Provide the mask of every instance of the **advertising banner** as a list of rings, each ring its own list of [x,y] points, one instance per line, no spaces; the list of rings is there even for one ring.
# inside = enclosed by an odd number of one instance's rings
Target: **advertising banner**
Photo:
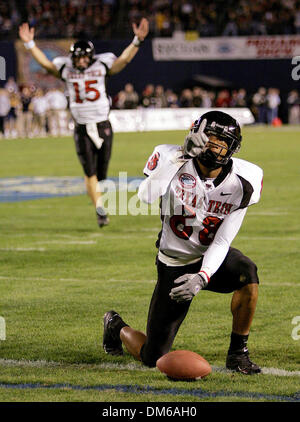
[[[203,114],[214,109],[198,108],[172,108],[150,109],[140,108],[142,109],[130,110],[112,110],[109,116],[114,132],[127,132],[152,131],[175,130],[189,130],[194,121],[198,119]],[[218,108],[215,110],[226,112],[238,121],[240,125],[251,124],[255,121],[254,116],[248,108]]]
[[[281,35],[279,36],[256,36],[200,38],[192,41],[188,41],[183,38],[154,38],[152,42],[153,59],[157,61],[166,61],[175,60],[179,61],[220,60],[279,59],[289,59],[300,54],[300,35],[287,36]]]

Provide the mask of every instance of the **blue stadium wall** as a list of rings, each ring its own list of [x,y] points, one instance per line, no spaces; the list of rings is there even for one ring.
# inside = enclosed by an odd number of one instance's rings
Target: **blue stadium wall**
[[[225,80],[230,84],[230,89],[244,87],[249,94],[255,92],[259,86],[280,88],[282,101],[281,112],[282,116],[286,118],[285,100],[289,91],[293,89],[299,89],[299,82],[293,80],[291,76],[292,68],[291,60],[273,60],[203,61],[153,61],[151,40],[146,40],[134,60],[119,74],[112,77],[108,80],[108,90],[110,94],[114,95],[123,88],[127,82],[132,82],[137,91],[141,92],[147,83],[160,84],[167,88],[179,91],[186,87],[190,87],[197,84],[197,75],[214,77]],[[10,42],[0,42],[0,55],[6,59],[6,77],[17,75],[17,61],[14,43]],[[131,41],[99,41],[94,41],[96,53],[111,51],[118,56]],[[0,85],[4,85],[5,81],[0,81]]]

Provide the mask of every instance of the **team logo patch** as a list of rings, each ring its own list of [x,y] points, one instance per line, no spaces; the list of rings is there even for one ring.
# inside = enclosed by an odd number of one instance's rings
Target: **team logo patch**
[[[147,167],[150,171],[154,170],[157,166],[160,156],[161,155],[157,152],[152,155],[148,161]]]
[[[181,184],[184,188],[194,188],[196,185],[196,179],[191,175],[187,173],[184,173],[179,176],[179,180]]]

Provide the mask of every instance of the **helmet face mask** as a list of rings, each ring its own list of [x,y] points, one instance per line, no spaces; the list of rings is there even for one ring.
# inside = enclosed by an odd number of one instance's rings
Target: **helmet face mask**
[[[217,141],[210,140],[209,144],[205,150],[198,156],[199,161],[208,168],[213,169],[224,166],[228,163],[232,155],[240,150],[242,137],[239,123],[228,114],[218,111],[211,111],[201,116],[194,124],[192,128],[192,132],[198,132],[200,126],[203,120],[206,119],[207,123],[203,132],[209,137],[213,136],[217,138]],[[223,152],[225,148],[219,145],[218,140],[223,141],[227,144],[227,150],[225,154]],[[218,146],[218,152],[214,151],[209,146]]]
[[[95,51],[93,43],[90,41],[78,41],[71,45],[70,49],[70,53],[72,61],[73,67],[74,67],[80,71],[83,71],[92,64]],[[89,59],[86,64],[86,66],[83,66],[78,63],[80,58],[83,58],[81,57],[86,57]]]

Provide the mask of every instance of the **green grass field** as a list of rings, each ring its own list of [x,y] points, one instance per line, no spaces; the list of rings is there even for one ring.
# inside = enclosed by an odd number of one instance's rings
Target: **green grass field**
[[[211,401],[284,402],[300,400],[300,340],[292,339],[292,331],[300,336],[300,329],[291,322],[300,312],[300,253],[300,185],[299,181],[300,129],[287,127],[277,128],[244,128],[243,148],[238,156],[260,165],[264,170],[264,187],[261,202],[249,209],[243,225],[233,244],[257,262],[260,279],[260,296],[248,344],[252,359],[264,368],[264,373],[250,377],[226,372],[224,368],[231,329],[230,296],[203,291],[196,297],[173,345],[173,349],[190,349],[204,356],[213,367],[213,371],[206,379],[193,382],[172,382],[157,370],[144,367],[127,353],[122,357],[113,357],[105,354],[102,348],[102,317],[107,310],[116,309],[132,327],[145,331],[147,311],[156,277],[155,260],[155,241],[161,224],[157,215],[111,216],[111,225],[101,230],[97,227],[94,209],[86,195],[5,203],[1,203],[0,233],[0,314],[6,322],[6,340],[0,341],[0,402],[41,402],[188,402]],[[83,176],[76,156],[72,138],[61,138],[0,141],[0,178],[23,176]],[[116,134],[109,176],[118,176],[119,171],[126,171],[128,175],[141,177],[144,164],[156,144],[181,144],[185,135],[184,131]]]

